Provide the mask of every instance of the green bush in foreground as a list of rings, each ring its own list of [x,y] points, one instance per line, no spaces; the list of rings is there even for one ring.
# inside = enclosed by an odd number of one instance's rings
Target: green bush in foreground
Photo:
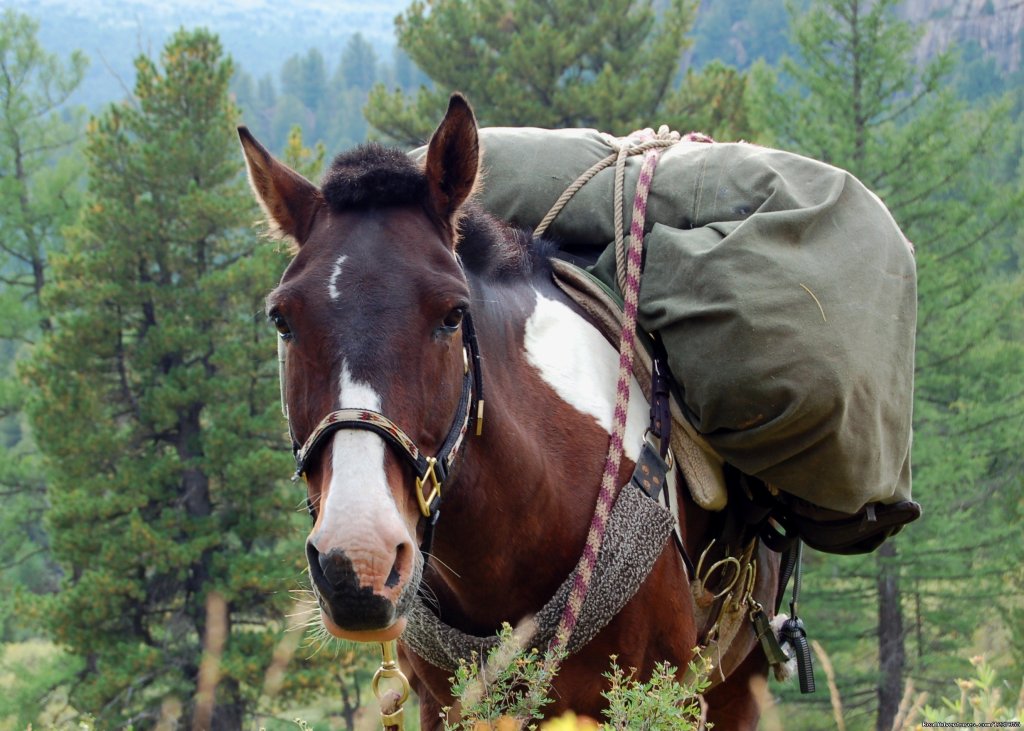
[[[450,720],[451,708],[442,709],[442,718],[446,731],[476,731],[480,729],[536,729],[543,715],[542,709],[551,702],[548,692],[559,665],[565,656],[563,651],[541,653],[536,649],[524,650],[507,623],[499,633],[500,644],[481,663],[476,655],[462,662],[451,680],[453,693],[460,707],[459,720]],[[703,716],[700,695],[709,685],[710,662],[699,657],[689,664],[686,681],[677,680],[678,669],[665,662],[656,665],[650,679],[645,682],[639,681],[635,667],[624,671],[612,655],[610,669],[602,675],[609,683],[602,695],[609,703],[601,729],[687,731],[696,730]],[[568,714],[564,718],[544,723],[542,728],[552,731],[581,729],[590,726]]]
[[[956,683],[961,692],[958,699],[941,698],[941,707],[925,706],[922,714],[926,722],[933,724],[937,722],[962,722],[968,724],[1003,722],[1020,722],[1024,717],[1024,681],[1022,681],[1016,701],[1004,700],[1004,691],[1013,692],[1011,686],[998,680],[996,671],[991,667],[983,656],[971,657],[971,663],[975,668],[975,677],[968,679],[957,679]]]
[[[636,677],[636,669],[625,672],[617,665],[616,658],[612,655],[610,671],[603,675],[611,682],[610,689],[602,694],[610,703],[604,714],[607,720],[603,727],[617,731],[628,729],[641,731],[667,729],[674,731],[687,731],[698,728],[702,717],[701,695],[709,686],[710,661],[699,656],[690,663],[686,681],[680,683],[677,679],[677,669],[666,662],[658,663],[649,681],[642,683]]]

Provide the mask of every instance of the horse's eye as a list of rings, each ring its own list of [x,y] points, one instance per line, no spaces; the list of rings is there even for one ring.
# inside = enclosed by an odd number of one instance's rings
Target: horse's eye
[[[278,311],[273,311],[269,314],[269,318],[276,328],[280,337],[283,339],[289,339],[292,337],[292,333],[285,318]]]
[[[448,331],[454,331],[459,328],[463,320],[465,312],[465,307],[460,306],[453,309],[446,315],[442,322],[443,328]]]

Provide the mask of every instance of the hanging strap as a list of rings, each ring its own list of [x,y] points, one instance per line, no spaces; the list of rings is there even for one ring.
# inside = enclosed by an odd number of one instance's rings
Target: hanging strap
[[[797,612],[802,579],[801,562],[802,556],[802,542],[797,539],[794,548],[795,559],[793,573],[793,586],[790,604],[790,617],[783,623],[780,633],[780,640],[787,643],[792,647],[797,663],[797,672],[801,694],[812,693],[816,691],[812,658],[803,621],[799,617]]]

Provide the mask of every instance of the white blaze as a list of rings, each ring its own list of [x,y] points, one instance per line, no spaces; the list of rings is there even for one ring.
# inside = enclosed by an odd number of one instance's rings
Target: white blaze
[[[398,511],[387,482],[385,470],[385,444],[381,437],[369,431],[358,429],[342,429],[334,433],[332,447],[332,472],[324,512],[322,529],[330,533],[342,527],[345,532],[354,534],[363,529],[371,530],[380,519],[389,514],[400,520]],[[340,408],[351,408],[381,411],[381,396],[369,385],[353,379],[347,365],[343,362],[339,379]]]
[[[328,292],[331,299],[336,300],[339,296],[339,292],[337,288],[337,283],[342,271],[343,265],[347,258],[346,254],[339,256],[334,265],[328,280]]]
[[[562,399],[579,411],[594,418],[598,425],[610,434],[613,423],[619,362],[619,354],[595,328],[567,305],[537,293],[535,309],[526,322],[524,339],[527,359]],[[649,423],[649,406],[637,382],[634,378],[631,382],[624,448],[625,456],[635,462],[639,455],[644,433]]]

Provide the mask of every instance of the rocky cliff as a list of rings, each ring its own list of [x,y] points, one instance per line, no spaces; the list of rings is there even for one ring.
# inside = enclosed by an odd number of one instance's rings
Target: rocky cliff
[[[900,7],[901,15],[916,26],[923,26],[923,33],[918,50],[918,60],[922,61],[947,48],[954,43],[976,43],[985,54],[993,58],[1000,71],[1011,72],[1021,69],[1024,40],[1024,0],[905,0]]]

